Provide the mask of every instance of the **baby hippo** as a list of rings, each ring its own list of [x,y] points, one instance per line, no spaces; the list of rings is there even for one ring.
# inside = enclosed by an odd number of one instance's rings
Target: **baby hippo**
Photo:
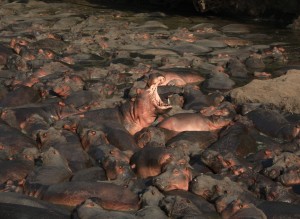
[[[145,178],[153,176],[156,176],[160,174],[164,165],[169,162],[171,158],[171,154],[166,149],[159,147],[152,147],[148,146],[150,147],[146,147],[135,153],[133,155],[130,162],[131,166],[135,171],[138,176],[145,179]]]

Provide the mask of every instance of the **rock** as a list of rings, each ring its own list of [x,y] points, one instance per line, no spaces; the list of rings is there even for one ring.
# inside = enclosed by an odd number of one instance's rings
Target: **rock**
[[[233,90],[229,92],[230,97],[231,97],[233,102],[238,104],[249,103],[258,103],[269,104],[292,113],[300,113],[300,100],[299,96],[300,90],[300,70],[289,70],[286,75],[274,79],[266,80],[254,80],[248,84],[242,87]]]

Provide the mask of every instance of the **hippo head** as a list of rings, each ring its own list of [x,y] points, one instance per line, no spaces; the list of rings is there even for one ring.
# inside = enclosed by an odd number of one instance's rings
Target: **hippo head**
[[[148,90],[151,102],[155,106],[157,113],[162,113],[171,108],[173,107],[169,104],[168,103],[164,103],[158,93],[157,88],[165,79],[163,76],[159,76],[154,79],[156,80],[153,80],[151,85],[150,86]]]

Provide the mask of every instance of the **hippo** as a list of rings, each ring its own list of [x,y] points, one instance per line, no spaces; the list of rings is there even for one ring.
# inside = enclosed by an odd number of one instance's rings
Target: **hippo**
[[[12,50],[1,43],[0,46],[0,65],[6,65],[7,61],[9,56],[13,55],[13,51]]]
[[[145,206],[158,206],[159,202],[165,197],[155,186],[148,186],[143,192],[141,196],[141,200],[143,208]]]
[[[174,137],[168,140],[166,143],[167,148],[173,148],[176,150],[180,150],[186,152],[184,153],[190,156],[190,157],[194,157],[201,154],[204,150],[217,140],[217,136],[216,133],[208,131],[185,131],[180,133]]]
[[[291,219],[298,218],[300,217],[299,204],[292,204],[284,202],[274,201],[265,201],[257,205],[257,209],[258,208],[263,211],[267,218],[280,219]]]
[[[31,196],[39,195],[40,194],[35,192],[39,190],[46,189],[50,185],[62,182],[67,181],[71,178],[72,172],[68,165],[67,161],[58,151],[51,147],[48,150],[41,154],[42,165],[36,168],[31,172],[30,172],[26,178],[24,189],[26,194],[31,194]]]
[[[51,147],[55,148],[63,157],[65,157],[68,162],[68,164],[72,171],[75,171],[83,169],[89,166],[90,164],[89,158],[87,153],[83,149],[81,145],[80,141],[77,135],[76,135],[70,131],[66,130],[58,130],[51,126],[48,130],[42,130],[37,133],[37,140],[42,151],[46,151]]]
[[[61,219],[66,219],[71,218],[67,215],[61,214],[57,212],[55,212],[50,209],[44,208],[40,208],[23,205],[8,203],[0,203],[0,217],[3,218],[9,218],[13,219],[24,218],[38,218],[42,216],[43,218],[48,219],[54,218]]]
[[[134,102],[127,102],[120,107],[120,110],[123,117],[123,124],[129,133],[133,135],[142,129],[142,128],[147,127],[153,123],[157,117],[157,113],[167,110],[172,107],[168,104],[163,103],[159,96],[157,92],[157,86],[161,84],[161,79],[159,82],[151,85],[147,90],[143,91],[139,94]]]
[[[87,112],[81,115],[81,117],[88,119],[92,121],[96,119],[103,124],[105,131],[109,139],[109,134],[113,135],[118,130],[126,135],[125,130],[130,133],[129,134],[133,135],[144,128],[152,124],[155,120],[158,114],[163,112],[171,108],[172,106],[163,102],[159,96],[157,92],[157,87],[162,81],[158,81],[157,83],[153,84],[148,88],[144,90],[139,89],[137,97],[132,100],[126,102],[115,108],[109,109],[101,109]]]
[[[87,199],[86,201],[76,208],[72,215],[72,218],[83,218],[87,219],[100,218],[114,218],[133,219],[138,219],[134,215],[127,212],[124,212],[112,211],[104,209],[100,206],[97,203],[92,197],[91,199]]]
[[[168,196],[162,200],[160,204],[162,209],[165,211],[170,218],[180,218],[184,216],[198,218],[204,218],[203,214],[202,213],[193,202],[191,202],[186,198],[185,198],[178,196]]]
[[[157,218],[164,219],[168,219],[167,215],[157,206],[147,206],[145,207],[144,207],[135,213],[135,215],[139,218],[146,219]]]
[[[279,181],[284,185],[287,186],[291,186],[300,184],[300,175],[299,166],[294,166],[294,167],[287,169],[284,174],[283,174],[279,177]]]
[[[103,208],[108,210],[127,211],[139,210],[139,200],[138,196],[129,190],[121,186],[116,185],[108,182],[65,182],[52,185],[42,194],[42,200],[57,204],[73,207],[81,203],[88,198],[95,198],[95,201]]]
[[[292,179],[287,175],[291,174],[295,176],[295,180],[297,181],[297,168],[299,168],[300,162],[299,156],[293,153],[285,152],[284,152],[278,156],[274,157],[273,161],[273,165],[269,167],[264,169],[264,174],[272,179],[277,179],[275,178],[280,177],[280,180],[285,184],[289,184],[290,179],[292,183]],[[294,172],[294,174],[291,173]]]
[[[134,136],[137,143],[138,147],[142,148],[146,146],[147,144],[155,142],[156,143],[162,146],[164,146],[166,142],[166,138],[167,140],[169,138],[168,133],[166,133],[164,129],[161,129],[157,127],[151,126],[148,127],[143,129],[139,132],[136,133],[135,136]]]
[[[16,181],[22,181],[34,168],[34,164],[33,160],[29,160],[20,158],[16,159],[8,160],[10,159],[4,160],[0,160],[0,167],[1,165],[0,172],[0,185],[5,183],[9,180]]]
[[[93,167],[88,168],[78,171],[72,176],[70,181],[85,181],[92,182],[103,181],[107,180],[106,174],[104,169],[100,167],[95,166]]]
[[[184,96],[184,104],[183,109],[187,109],[200,110],[204,108],[205,107],[214,106],[218,106],[224,99],[224,97],[221,92],[214,92],[207,95],[203,94],[203,92],[196,87],[197,88],[188,86],[184,87],[183,98]]]
[[[192,174],[191,170],[188,165],[180,165],[176,164],[178,165],[168,165],[166,166],[161,174],[153,178],[153,184],[163,191],[169,191],[177,189],[179,189],[187,191],[189,187],[189,183],[192,179]]]
[[[136,152],[131,158],[130,162],[132,169],[134,169],[137,175],[142,178],[146,178],[151,176],[155,176],[160,174],[162,170],[163,165],[164,165],[169,162],[171,158],[171,154],[169,151],[162,147],[146,147]]]
[[[8,125],[2,120],[0,120],[0,134],[1,150],[7,157],[8,158],[13,157],[24,151],[26,149],[35,148],[37,147],[37,143],[32,139],[24,134],[19,130]]]
[[[36,103],[40,101],[41,99],[40,91],[34,88],[22,85],[16,87],[15,88],[13,91],[7,93],[7,94],[0,102],[0,107],[10,107],[21,106],[27,104]]]
[[[165,198],[162,199],[159,205],[167,214],[170,217],[175,218],[187,216],[201,218],[215,219],[220,218],[213,205],[201,197],[190,192],[182,190],[173,190],[165,193]]]
[[[240,200],[235,200],[230,203],[225,210],[221,212],[222,218],[225,219],[235,219],[248,218],[263,219],[267,219],[267,218],[263,211],[258,208],[254,205],[250,203],[245,203]]]
[[[227,194],[248,202],[255,204],[258,202],[258,199],[254,196],[255,195],[237,183],[233,181],[227,177],[225,177],[218,175],[207,175],[201,174],[192,180],[190,185],[190,189],[193,193],[198,195],[204,198],[209,201],[215,201],[215,199],[220,197],[225,194]]]
[[[167,85],[184,86],[188,84],[200,84],[204,79],[203,77],[197,74],[193,73],[189,73],[173,72],[161,71],[158,73],[153,73],[149,75],[148,84],[150,85],[157,82],[155,81],[157,80],[161,80],[163,81],[159,84],[162,86]]]
[[[49,203],[42,200],[18,193],[10,192],[1,192],[0,199],[0,205],[7,204],[15,204],[7,207],[9,208],[4,207],[6,208],[3,209],[7,209],[7,213],[10,212],[9,216],[5,217],[3,217],[0,213],[0,217],[7,218],[24,218],[25,215],[31,215],[25,218],[33,218],[38,217],[38,213],[44,215],[50,214],[53,217],[45,216],[45,218],[53,218],[54,216],[58,218],[69,218],[70,216],[70,211],[66,208]],[[23,208],[23,206],[25,211],[18,211]],[[26,208],[26,207],[32,207],[27,209]],[[11,216],[15,214],[17,216]],[[40,209],[41,210],[36,210],[36,209]],[[29,212],[32,211],[34,212]]]
[[[300,132],[300,129],[298,124],[294,124],[290,123],[287,119],[285,119],[283,115],[274,110],[268,110],[260,108],[257,109],[252,111],[247,114],[248,118],[250,118],[253,122],[255,127],[260,131],[270,136],[283,139],[286,140],[291,140],[298,136]]]
[[[251,134],[251,129],[247,127],[247,126],[240,122],[236,122],[234,125],[230,126],[224,130],[220,133],[220,137],[218,141],[211,145],[210,149],[213,150],[220,152],[223,154],[225,154],[229,152],[234,152],[235,155],[239,157],[247,157],[248,155],[257,151],[257,144],[254,137]]]
[[[175,133],[179,133],[185,131],[216,131],[230,124],[231,123],[231,119],[229,118],[213,116],[208,117],[204,116],[199,113],[179,113],[181,114],[176,114],[170,117],[165,119],[157,125],[160,128],[164,128],[170,130],[171,130]]]

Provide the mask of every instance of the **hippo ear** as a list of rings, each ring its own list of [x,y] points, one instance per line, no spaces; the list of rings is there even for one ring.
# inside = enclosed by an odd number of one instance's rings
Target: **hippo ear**
[[[136,89],[136,94],[139,95],[143,93],[143,89],[139,88]]]
[[[186,169],[187,175],[189,179],[189,181],[192,181],[193,178],[191,168],[190,170],[187,166]]]

